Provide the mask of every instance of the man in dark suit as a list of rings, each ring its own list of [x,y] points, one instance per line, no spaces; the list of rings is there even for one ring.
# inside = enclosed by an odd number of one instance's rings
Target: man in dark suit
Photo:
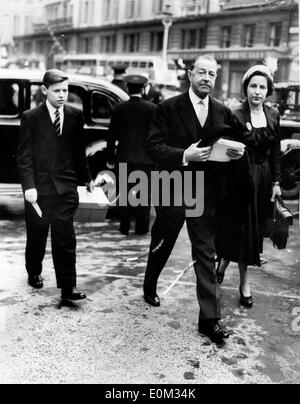
[[[197,280],[197,295],[200,306],[199,325],[199,331],[208,336],[216,343],[220,343],[230,335],[221,328],[219,321],[221,316],[219,291],[216,278],[215,263],[216,211],[223,178],[223,167],[216,163],[208,161],[211,151],[211,147],[201,147],[200,140],[206,137],[207,131],[214,126],[225,125],[235,125],[231,111],[209,95],[216,82],[218,66],[216,60],[208,56],[200,56],[195,62],[189,72],[189,77],[191,84],[189,92],[170,99],[159,105],[154,116],[148,141],[148,148],[151,158],[157,163],[160,170],[170,171],[187,169],[191,171],[204,171],[205,181],[205,205],[204,214],[200,217],[185,217],[186,212],[184,206],[180,207],[158,207],[156,220],[152,229],[152,237],[144,284],[144,293],[145,301],[153,306],[160,306],[160,300],[156,292],[158,278],[171,253],[183,224],[187,221],[188,232],[191,241],[193,258],[196,262],[195,269]],[[240,159],[244,153],[228,150],[228,156],[233,160]]]
[[[40,289],[44,286],[41,276],[42,270],[42,262],[44,258],[48,233],[51,225],[52,253],[58,288],[62,290],[62,300],[81,300],[87,297],[76,289],[76,240],[73,223],[73,217],[78,206],[78,200],[77,185],[84,182],[92,193],[94,186],[86,159],[83,138],[83,121],[81,111],[66,105],[68,95],[68,77],[61,71],[53,69],[46,72],[43,81],[42,91],[48,100],[40,106],[23,114],[22,118],[17,157],[19,173],[25,198],[25,209],[27,234],[26,257],[26,268],[29,276],[28,282],[33,288]],[[40,207],[42,218],[37,214]]]
[[[114,109],[111,120],[108,138],[108,167],[112,167],[120,163],[127,163],[128,176],[134,171],[141,170],[149,177],[154,164],[148,155],[145,144],[148,137],[151,122],[156,105],[142,99],[143,89],[148,80],[144,77],[139,75],[131,75],[125,77],[130,96],[130,100],[120,104]],[[151,203],[150,187],[148,193],[148,206],[139,206],[134,209],[136,224],[135,230],[136,234],[143,235],[149,232],[150,211]],[[125,235],[129,234],[132,210],[128,203],[126,207],[124,206],[119,208],[120,220],[120,232]],[[115,156],[115,144],[117,140],[119,142]],[[128,184],[128,189],[132,188],[132,185]]]

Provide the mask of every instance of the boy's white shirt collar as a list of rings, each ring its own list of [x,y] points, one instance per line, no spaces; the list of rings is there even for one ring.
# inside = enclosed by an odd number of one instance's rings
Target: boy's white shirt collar
[[[49,112],[52,118],[52,116],[54,116],[57,109],[58,108],[53,107],[48,100],[46,100],[46,104]],[[64,110],[64,106],[61,106],[58,110],[60,114],[61,115],[62,115]]]
[[[46,104],[52,123],[54,123],[56,118],[55,114],[57,109],[51,105],[49,101],[47,100],[46,99]],[[60,116],[60,130],[61,134],[63,132],[64,118],[64,106],[62,106],[58,109]]]

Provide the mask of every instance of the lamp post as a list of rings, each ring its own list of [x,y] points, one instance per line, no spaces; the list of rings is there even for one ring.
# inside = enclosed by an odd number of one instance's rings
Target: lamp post
[[[170,29],[173,23],[173,15],[170,11],[170,4],[166,4],[165,10],[162,14],[162,21],[164,28],[163,48],[163,52],[162,56],[165,63],[166,62],[167,64],[168,56],[168,49],[169,35]]]

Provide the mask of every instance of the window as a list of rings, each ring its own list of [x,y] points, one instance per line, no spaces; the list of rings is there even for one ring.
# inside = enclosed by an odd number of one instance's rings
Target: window
[[[181,49],[185,49],[186,47],[186,30],[182,30],[181,37]]]
[[[252,47],[254,46],[255,36],[255,28],[256,28],[254,24],[250,24],[252,25],[246,25],[245,28],[244,45],[244,47]]]
[[[15,35],[19,35],[21,31],[21,27],[20,16],[16,15],[14,15],[13,20],[13,34]]]
[[[197,37],[197,30],[195,29],[193,29],[189,31],[189,36],[188,49],[195,49],[197,46],[197,41],[196,43]]]
[[[204,44],[204,30],[205,29],[202,28],[198,29],[192,29],[182,30],[181,37],[181,49],[192,49],[203,48]]]
[[[24,45],[24,52],[26,55],[31,54],[32,50],[32,42],[25,42]]]
[[[101,38],[101,51],[107,53],[112,53],[116,51],[116,39],[117,41],[116,35],[106,35]]]
[[[277,47],[280,45],[281,41],[282,28],[282,24],[280,22],[278,23],[274,23],[270,24],[270,33],[269,42],[269,46],[273,47]]]
[[[163,32],[151,32],[150,49],[152,51],[161,51],[163,48]]]
[[[221,32],[221,45],[220,43],[221,48],[229,48],[231,45],[232,27],[230,26],[224,26],[226,27],[222,27]]]
[[[128,52],[132,53],[134,52],[138,52],[140,47],[140,34],[125,34],[124,37],[124,42],[123,46],[124,52]]]
[[[42,92],[41,89],[41,85],[39,84],[32,84],[31,87],[31,103],[30,108],[32,109],[37,107],[43,103],[44,101],[45,103],[46,98]]]
[[[83,111],[83,99],[82,94],[83,90],[79,87],[73,86],[69,86],[69,93],[68,100],[67,104],[80,110]]]
[[[204,28],[200,28],[198,34],[198,46],[200,49],[205,47],[205,39],[206,41],[205,34],[205,30]]]
[[[112,112],[113,107],[115,103],[107,96],[103,94],[97,93],[99,92],[94,92],[92,95],[92,119],[94,122],[103,124],[108,127]]]
[[[81,17],[81,21],[86,24],[88,23],[92,23],[94,20],[94,9],[95,5],[94,0],[84,0],[82,4]]]
[[[19,99],[20,89],[18,84],[17,83],[5,82],[0,82],[0,116],[5,116],[14,117],[18,115],[19,111]]]
[[[153,0],[153,13],[156,14],[160,14],[164,12],[165,8],[165,0]]]
[[[93,49],[93,37],[86,37],[88,38],[83,38],[83,53],[92,53]]]
[[[105,0],[104,7],[104,19],[105,21],[109,21],[110,19],[112,3],[112,0]]]
[[[130,19],[137,18],[140,16],[141,5],[141,1],[139,0],[127,0],[126,15],[126,17]]]

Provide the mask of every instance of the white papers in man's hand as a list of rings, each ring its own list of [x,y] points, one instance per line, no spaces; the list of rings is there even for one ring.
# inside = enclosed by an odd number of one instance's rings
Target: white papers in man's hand
[[[238,151],[242,151],[245,149],[245,145],[242,143],[230,140],[224,139],[219,139],[213,146],[211,154],[210,153],[209,161],[224,162],[229,162],[232,160],[227,156],[227,152],[229,149],[233,149]]]
[[[109,202],[105,194],[101,188],[99,187],[95,187],[95,190],[91,193],[87,191],[86,187],[78,187],[79,201],[80,204],[94,204],[102,206],[108,206]]]

